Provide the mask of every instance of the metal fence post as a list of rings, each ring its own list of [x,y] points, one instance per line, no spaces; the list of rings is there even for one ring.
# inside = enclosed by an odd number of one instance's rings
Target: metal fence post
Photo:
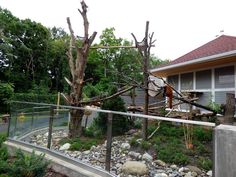
[[[112,119],[113,115],[112,113],[108,113],[107,126],[107,138],[106,153],[106,159],[105,170],[109,172],[110,172],[110,167],[111,155],[112,139]]]
[[[51,106],[50,109],[49,125],[48,138],[48,142],[47,147],[49,150],[51,146],[52,132],[53,121],[54,115],[54,110],[55,106]]]
[[[35,111],[33,106],[32,110],[32,114],[31,125],[31,132],[33,130],[34,118],[34,113]]]
[[[10,136],[10,132],[11,120],[11,114],[12,116],[11,112],[8,120],[7,136],[8,138]]]

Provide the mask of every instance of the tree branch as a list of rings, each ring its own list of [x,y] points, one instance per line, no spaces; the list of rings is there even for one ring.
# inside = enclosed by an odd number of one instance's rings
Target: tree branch
[[[136,87],[134,86],[130,86],[132,87],[129,87],[125,89],[119,91],[114,94],[104,98],[94,100],[86,101],[82,101],[79,103],[84,104],[91,104],[99,102],[102,102],[115,97],[120,95]]]

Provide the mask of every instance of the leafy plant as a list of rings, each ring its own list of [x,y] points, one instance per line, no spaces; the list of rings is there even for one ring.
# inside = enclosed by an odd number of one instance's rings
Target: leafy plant
[[[138,138],[134,137],[130,140],[130,145],[135,147],[139,145],[137,141],[137,139]]]
[[[195,128],[193,134],[194,132],[194,138],[195,138],[199,141],[211,141],[212,139],[212,130],[208,129],[206,129],[199,127],[200,128]]]
[[[97,145],[97,143],[98,143],[96,139],[91,139],[81,140],[77,139],[77,141],[72,143],[70,149],[71,150],[78,150],[80,151],[85,150],[89,150],[93,145]]]
[[[118,135],[122,134],[127,131],[130,127],[131,122],[129,122],[129,120],[126,116],[114,114],[113,116],[112,125],[112,131],[113,135]],[[126,110],[124,101],[118,96],[118,97],[113,98],[106,101],[102,104],[101,109],[107,110],[120,111],[125,112]],[[95,120],[95,124],[101,129],[103,133],[105,133],[107,128],[107,120],[108,114],[106,113],[99,113],[99,115]],[[117,88],[113,87],[112,89],[111,87],[110,95],[116,93],[117,89]]]
[[[151,144],[147,141],[141,141],[140,147],[144,150],[148,150],[151,146]]]
[[[13,95],[14,91],[14,89],[12,88],[14,88],[13,84],[7,83],[1,83],[0,81],[0,112],[8,112],[9,110],[9,101]]]
[[[15,159],[13,162],[8,164],[9,165],[7,173],[9,176],[20,177],[42,177],[45,175],[47,167],[48,166],[50,162],[44,159],[45,155],[41,154],[40,155],[36,155],[34,151],[29,155],[24,154],[19,148],[16,152]]]
[[[206,157],[202,157],[202,156],[198,158],[197,162],[199,167],[204,169],[207,170],[211,170],[213,165],[212,160]]]

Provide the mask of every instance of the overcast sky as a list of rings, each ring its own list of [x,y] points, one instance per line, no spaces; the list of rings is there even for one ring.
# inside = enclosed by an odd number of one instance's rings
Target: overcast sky
[[[115,27],[116,31],[116,36],[132,40],[130,33],[134,33],[140,42],[144,36],[146,20],[150,21],[150,32],[154,32],[154,38],[157,39],[155,46],[151,52],[163,59],[169,59],[173,60],[211,40],[215,39],[217,35],[221,35],[220,31],[224,30],[223,34],[236,36],[236,0],[85,0],[89,7],[88,14],[90,25],[90,33],[97,31],[98,33],[97,40],[103,29],[107,27]],[[62,27],[67,31],[66,17],[70,17],[74,30],[77,35],[82,35],[82,18],[77,10],[80,6],[80,0],[0,0],[0,6],[9,10],[16,16],[22,19],[29,18],[34,21],[39,22],[48,27]]]

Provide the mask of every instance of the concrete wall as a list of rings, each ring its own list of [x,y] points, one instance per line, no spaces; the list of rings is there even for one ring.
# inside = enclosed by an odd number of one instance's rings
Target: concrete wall
[[[220,125],[215,128],[215,137],[214,152],[215,156],[214,163],[214,171],[215,177],[236,177],[236,126],[224,125]]]

